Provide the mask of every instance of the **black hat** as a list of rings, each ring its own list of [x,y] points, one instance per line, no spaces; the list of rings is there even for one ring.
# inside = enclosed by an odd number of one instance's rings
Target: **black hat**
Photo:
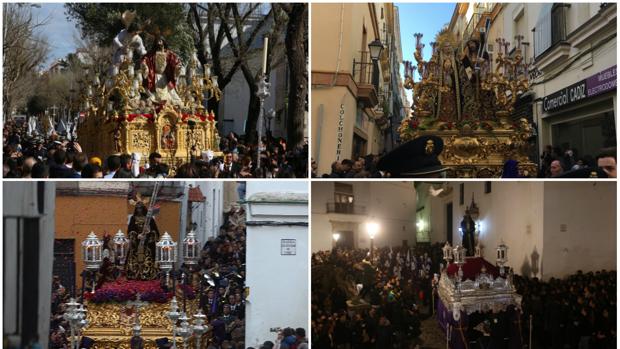
[[[95,342],[92,338],[88,337],[82,337],[81,341],[80,348],[84,348],[88,349],[92,347]]]
[[[439,154],[443,151],[443,141],[440,137],[434,136],[421,136],[398,147],[381,158],[376,166],[380,170],[389,172],[394,177],[423,177],[438,173],[446,170],[438,159]]]
[[[155,343],[158,348],[171,348],[172,346],[172,344],[167,337],[162,337],[164,338],[159,338],[155,340]]]
[[[609,178],[606,172],[600,168],[584,168],[565,172],[557,176],[552,177],[554,178]]]

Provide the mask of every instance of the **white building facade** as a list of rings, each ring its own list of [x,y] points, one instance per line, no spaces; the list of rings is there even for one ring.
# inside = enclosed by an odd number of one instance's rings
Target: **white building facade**
[[[602,149],[616,146],[616,70],[617,54],[616,3],[611,3],[537,3],[503,3],[503,37],[511,39],[521,34],[530,44],[527,60],[533,62],[530,78],[531,87],[535,94],[533,115],[539,134],[539,153],[547,145],[575,150],[578,157],[585,155],[596,156]]]
[[[264,341],[275,341],[279,329],[287,327],[309,329],[308,315],[309,295],[309,276],[308,263],[309,259],[308,218],[308,182],[272,182],[252,181],[247,183],[246,192],[246,225],[247,229],[246,284],[249,294],[246,299],[246,313],[245,346],[259,347]]]
[[[478,228],[478,240],[483,247],[482,256],[493,263],[496,259],[496,248],[501,242],[508,246],[508,266],[514,269],[516,274],[547,280],[552,277],[564,277],[581,269],[585,272],[604,269],[613,270],[616,264],[616,233],[617,229],[616,208],[616,182],[534,182],[450,182],[445,186],[447,195],[428,196],[424,205],[428,210],[431,243],[444,243],[450,240],[452,245],[463,243],[459,228],[473,197],[479,209]],[[442,185],[435,184],[433,190],[438,190]]]
[[[351,248],[370,248],[370,240],[365,223],[374,222],[380,226],[379,231],[374,238],[374,247],[393,247],[405,244],[412,246],[417,242],[416,235],[416,193],[413,182],[382,182],[341,181],[337,182],[313,182],[312,189],[312,252],[329,250],[336,246]],[[336,241],[333,234],[338,234]]]

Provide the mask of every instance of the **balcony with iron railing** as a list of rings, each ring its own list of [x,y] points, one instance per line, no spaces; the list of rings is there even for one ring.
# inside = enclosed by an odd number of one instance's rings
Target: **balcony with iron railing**
[[[353,60],[353,79],[356,83],[358,88],[358,101],[362,102],[363,106],[367,108],[373,108],[378,104],[379,72],[375,65],[376,63],[371,60],[368,51],[360,51],[360,60]]]
[[[476,30],[483,26],[486,19],[491,17],[491,14],[495,5],[494,3],[479,3],[475,5],[474,13],[467,24],[465,28],[463,38],[469,38],[474,32]]]
[[[327,213],[349,214],[356,215],[366,215],[366,207],[364,206],[357,205],[350,203],[327,203]]]
[[[542,11],[546,12],[537,23],[534,29],[534,55],[537,67],[542,70],[548,67],[554,66],[568,57],[570,53],[570,44],[566,41],[567,35],[567,11],[570,6],[569,4],[556,3],[547,5]]]

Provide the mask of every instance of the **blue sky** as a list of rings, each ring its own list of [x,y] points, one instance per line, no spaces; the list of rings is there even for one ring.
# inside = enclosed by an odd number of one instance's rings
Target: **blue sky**
[[[456,3],[396,3],[399,9],[401,40],[403,55],[403,60],[415,61],[413,54],[415,50],[415,39],[413,34],[419,32],[423,34],[421,42],[425,44],[423,51],[423,56],[426,60],[430,57],[432,49],[430,45],[438,31],[445,25],[449,23],[455,7]],[[406,90],[408,98],[411,100],[411,90]],[[403,68],[401,64],[401,73],[403,72]],[[416,82],[418,76],[416,71]]]
[[[65,57],[66,55],[75,51],[76,49],[75,37],[80,35],[75,27],[75,23],[67,21],[64,11],[64,3],[41,3],[39,8],[32,8],[33,17],[41,21],[49,17],[48,24],[41,28],[42,33],[47,37],[50,48],[50,53],[47,61],[44,65],[46,68],[56,59]]]

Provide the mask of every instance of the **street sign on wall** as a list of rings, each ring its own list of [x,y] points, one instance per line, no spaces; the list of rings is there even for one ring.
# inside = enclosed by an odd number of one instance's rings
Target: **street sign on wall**
[[[281,239],[281,255],[296,255],[296,239]]]

